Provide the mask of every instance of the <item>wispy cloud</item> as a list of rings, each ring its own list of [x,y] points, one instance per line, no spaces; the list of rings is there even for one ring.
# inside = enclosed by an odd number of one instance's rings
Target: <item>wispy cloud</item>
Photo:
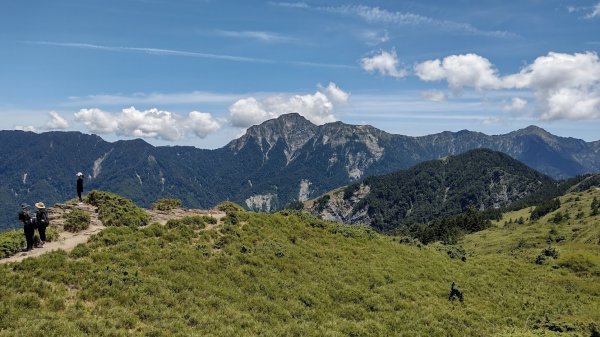
[[[132,52],[156,55],[178,56],[187,57],[193,57],[224,60],[230,61],[245,62],[273,63],[274,61],[269,59],[253,58],[248,57],[219,54],[197,52],[177,50],[156,48],[135,47],[115,46],[109,46],[84,43],[59,42],[47,41],[24,41],[27,43],[50,46],[97,50],[117,52]]]
[[[342,64],[324,63],[319,62],[299,61],[290,61],[286,63],[288,63],[294,65],[302,66],[315,67],[331,68],[342,69],[359,69],[355,66]]]
[[[595,18],[600,17],[600,2],[599,2],[594,5],[590,6],[567,6],[566,9],[569,13],[574,13],[578,14],[580,13],[584,13],[586,14],[580,18],[587,19],[591,19]]]
[[[105,94],[82,96],[84,97],[76,96],[69,97],[68,102],[61,104],[65,106],[98,105],[125,105],[142,104],[146,105],[179,104],[217,103],[228,103],[240,98],[241,95],[222,93],[217,93],[198,91],[184,93],[137,93],[128,95],[120,94]]]
[[[486,30],[480,29],[468,23],[464,23],[447,20],[442,20],[429,17],[414,13],[408,12],[391,11],[377,7],[361,5],[327,6],[314,6],[301,2],[289,3],[291,2],[272,2],[269,4],[283,7],[315,10],[340,15],[357,17],[370,23],[376,23],[392,25],[411,26],[426,26],[433,27],[448,31],[460,32],[475,35],[503,38],[508,38],[518,36],[512,32],[495,30]]]
[[[255,40],[266,43],[292,43],[298,41],[295,38],[277,33],[264,31],[242,31],[220,30],[216,30],[214,33],[218,36],[226,37],[230,38],[247,39]]]
[[[586,14],[586,18],[591,18],[600,17],[600,2],[598,2],[592,9],[592,10],[587,16]]]
[[[155,55],[204,58],[238,62],[264,63],[273,64],[284,64],[300,66],[336,68],[357,68],[350,65],[325,63],[306,61],[280,61],[271,59],[257,58],[220,54],[207,53],[169,49],[137,47],[113,46],[100,45],[87,43],[57,42],[51,41],[22,41],[25,43],[40,45],[68,48],[87,49],[114,52],[128,52]]]

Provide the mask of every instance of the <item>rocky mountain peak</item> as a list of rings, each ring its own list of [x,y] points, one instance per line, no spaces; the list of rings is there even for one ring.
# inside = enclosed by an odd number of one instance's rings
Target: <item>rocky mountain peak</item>
[[[528,127],[514,131],[513,134],[522,135],[536,135],[544,138],[551,137],[556,137],[544,129],[540,127],[533,125],[529,125]]]
[[[261,147],[267,157],[269,152],[274,147],[277,142],[281,140],[285,142],[287,161],[291,160],[295,152],[304,145],[316,134],[318,127],[299,114],[297,113],[289,113],[264,122],[259,125],[253,126],[248,129],[245,135],[231,143],[230,147],[238,151],[245,147],[248,142],[252,140]]]

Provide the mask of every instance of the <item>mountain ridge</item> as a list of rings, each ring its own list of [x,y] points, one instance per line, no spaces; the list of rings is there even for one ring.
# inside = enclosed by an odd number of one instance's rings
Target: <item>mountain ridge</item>
[[[408,169],[380,176],[370,176],[363,181],[328,193],[308,203],[307,207],[310,212],[325,219],[352,224],[366,225],[381,231],[395,230],[405,226],[426,223],[436,218],[461,214],[471,208],[481,211],[500,209],[535,193],[553,188],[555,181],[503,153],[487,149],[473,149],[461,154],[423,162]]]
[[[384,174],[407,168],[424,161],[461,153],[474,148],[489,148],[503,152],[554,178],[563,178],[600,171],[600,141],[592,142],[556,136],[542,138],[529,128],[502,135],[491,135],[469,131],[447,132],[417,137],[391,134],[368,125],[353,125],[337,122],[316,126],[298,114],[287,114],[252,127],[242,136],[219,149],[209,150],[186,146],[153,146],[140,139],[106,142],[101,137],[77,132],[49,132],[39,134],[21,131],[0,131],[0,224],[15,224],[14,214],[20,203],[43,200],[50,204],[74,196],[74,174],[79,171],[86,173],[86,191],[94,188],[111,191],[128,197],[144,207],[161,197],[176,197],[181,199],[187,207],[206,208],[224,200],[232,200],[244,204],[248,209],[268,211],[278,209],[295,200],[304,201],[334,188],[358,181],[368,176]]]

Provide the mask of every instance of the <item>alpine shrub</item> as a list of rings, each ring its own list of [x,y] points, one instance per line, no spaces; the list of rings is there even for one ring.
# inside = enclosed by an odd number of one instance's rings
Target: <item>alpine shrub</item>
[[[71,232],[78,232],[85,229],[89,228],[91,220],[90,219],[90,213],[80,209],[76,208],[69,213],[64,217],[66,218],[64,226],[64,230]]]
[[[161,198],[163,199],[159,199],[151,205],[151,209],[155,210],[164,211],[168,211],[174,209],[181,208],[182,206],[182,202],[180,199],[172,198]]]

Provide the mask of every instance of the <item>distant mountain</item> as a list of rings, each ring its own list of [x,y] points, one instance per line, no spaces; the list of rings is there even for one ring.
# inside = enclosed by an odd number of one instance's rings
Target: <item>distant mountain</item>
[[[368,225],[383,231],[396,229],[406,225],[424,223],[436,218],[463,213],[471,207],[481,211],[500,208],[538,192],[552,188],[557,184],[553,179],[534,170],[505,154],[487,149],[475,149],[459,155],[421,163],[409,169],[386,175],[369,177],[360,183],[356,183],[329,193],[307,204],[313,213],[329,220],[335,220],[347,223]]]
[[[350,125],[338,122],[317,126],[297,114],[288,114],[249,128],[245,135],[216,150],[204,150],[191,147],[154,147],[140,139],[109,143],[97,136],[73,132],[51,132],[38,134],[20,131],[0,131],[0,224],[16,224],[16,213],[20,203],[41,200],[51,204],[74,196],[75,173],[82,170],[86,175],[86,190],[97,188],[125,195],[144,207],[160,197],[178,197],[189,207],[209,207],[223,200],[236,201],[251,209],[260,210],[278,209],[295,200],[307,200],[334,188],[358,181],[367,176],[388,173],[407,168],[424,161],[461,153],[474,148],[489,148],[503,152],[554,178],[564,178],[580,174],[600,171],[600,141],[589,143],[579,139],[556,137],[534,126],[503,135],[491,136],[471,131],[447,132],[421,137],[393,135],[367,125]]]

